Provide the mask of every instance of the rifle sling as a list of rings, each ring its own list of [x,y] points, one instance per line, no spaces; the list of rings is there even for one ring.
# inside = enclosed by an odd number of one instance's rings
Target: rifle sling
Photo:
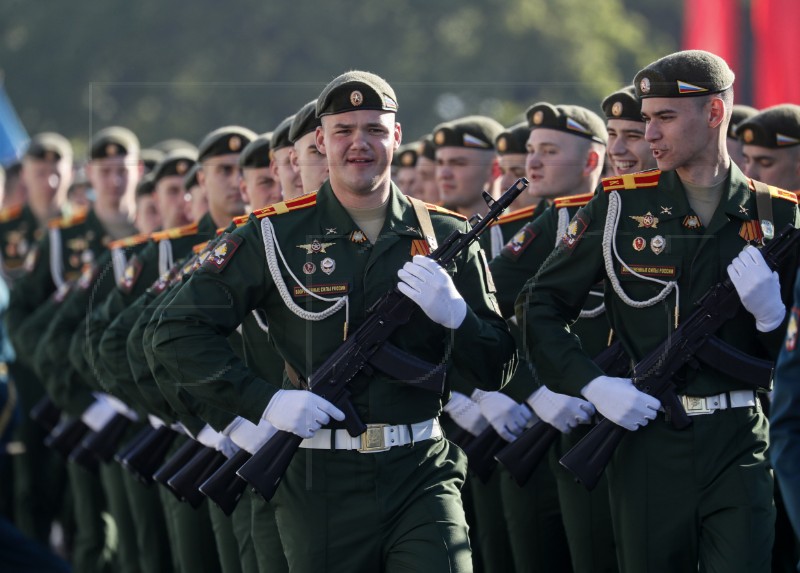
[[[765,227],[764,222],[769,222],[768,229],[774,229],[774,222],[770,192],[768,187],[764,182],[753,180],[755,190],[756,198],[757,215],[762,225],[762,234]],[[762,241],[770,240],[773,237],[764,235]]]

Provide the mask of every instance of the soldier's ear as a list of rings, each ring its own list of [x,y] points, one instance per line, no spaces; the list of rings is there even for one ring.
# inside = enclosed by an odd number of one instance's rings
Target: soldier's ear
[[[199,186],[204,188],[205,184],[205,174],[203,166],[201,165],[197,172],[197,181]]]
[[[601,163],[602,159],[599,153],[594,149],[590,148],[587,155],[586,162],[584,166],[583,173],[585,177],[590,175]]]
[[[722,124],[726,115],[725,104],[721,97],[713,97],[712,95],[710,102],[708,116],[709,127],[715,128]]]
[[[401,144],[402,140],[402,128],[400,122],[395,122],[394,127],[394,150],[397,150]]]
[[[315,139],[316,146],[318,150],[322,155],[326,155],[324,136],[324,132],[322,126],[316,126]]]

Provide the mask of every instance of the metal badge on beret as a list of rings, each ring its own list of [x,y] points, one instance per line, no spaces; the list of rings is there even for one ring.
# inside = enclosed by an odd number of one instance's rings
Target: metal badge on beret
[[[533,114],[532,119],[532,123],[535,125],[539,125],[543,122],[544,115],[542,111],[538,111]]]
[[[358,107],[363,103],[364,99],[362,93],[358,90],[354,90],[350,95],[350,101],[352,105]]]
[[[504,135],[499,138],[497,142],[496,147],[497,151],[502,153],[505,152],[508,147],[508,145],[507,136]]]
[[[105,149],[105,153],[107,157],[113,157],[117,155],[119,151],[118,146],[115,144],[108,144]]]
[[[613,104],[612,109],[612,115],[616,117],[618,117],[622,114],[623,108],[623,106],[621,102],[618,101]]]
[[[230,137],[228,144],[229,149],[234,152],[239,150],[242,146],[242,141],[240,137],[234,135],[234,136]]]
[[[650,92],[650,88],[651,86],[649,78],[645,77],[643,77],[640,82],[640,90],[643,94],[647,94]]]

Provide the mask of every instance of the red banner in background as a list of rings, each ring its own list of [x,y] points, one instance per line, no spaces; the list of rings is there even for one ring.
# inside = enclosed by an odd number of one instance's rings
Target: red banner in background
[[[699,49],[708,51],[718,55],[727,61],[732,70],[739,75],[739,52],[741,41],[740,24],[740,13],[738,0],[684,0],[684,7],[683,40],[682,49]]]
[[[781,103],[800,103],[800,25],[800,0],[752,0],[751,11],[754,51],[753,87],[754,105],[760,109]]]

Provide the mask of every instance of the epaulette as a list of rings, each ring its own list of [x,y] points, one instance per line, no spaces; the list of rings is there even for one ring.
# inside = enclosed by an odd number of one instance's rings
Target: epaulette
[[[194,245],[192,248],[193,253],[196,254],[200,253],[208,244],[211,241],[205,241],[205,242]]]
[[[84,208],[73,213],[72,215],[51,219],[48,223],[48,228],[58,228],[65,229],[85,222],[90,208]]]
[[[768,187],[771,197],[775,198],[775,197],[784,199],[789,201],[795,204],[798,204],[798,198],[796,194],[790,191],[784,190],[784,189],[768,185]],[[753,179],[748,178],[748,183],[751,191],[755,191],[755,187]]]
[[[198,231],[198,223],[197,222],[180,227],[177,227],[153,233],[149,237],[156,242],[166,239],[173,239],[195,235]]]
[[[285,201],[276,203],[262,208],[252,212],[252,215],[259,219],[267,216],[278,215],[314,206],[316,203],[316,191]],[[248,216],[243,216],[246,222]]]
[[[560,197],[555,199],[554,202],[556,208],[571,207],[581,207],[586,205],[594,196],[594,192],[587,193],[576,195]]]
[[[654,169],[646,171],[618,176],[602,178],[602,184],[605,192],[627,189],[649,188],[657,186],[661,173],[659,169]]]
[[[18,204],[3,208],[0,212],[0,223],[5,223],[20,217],[24,208],[24,204]]]
[[[114,249],[128,247],[132,247],[141,244],[145,242],[149,239],[150,235],[146,234],[138,234],[113,241],[108,244],[108,249]]]
[[[501,225],[531,218],[537,206],[533,205],[509,213],[503,214],[490,224],[490,226]]]
[[[423,202],[426,207],[429,211],[451,215],[463,220],[467,220],[467,217],[461,214],[438,205],[425,202]]]

